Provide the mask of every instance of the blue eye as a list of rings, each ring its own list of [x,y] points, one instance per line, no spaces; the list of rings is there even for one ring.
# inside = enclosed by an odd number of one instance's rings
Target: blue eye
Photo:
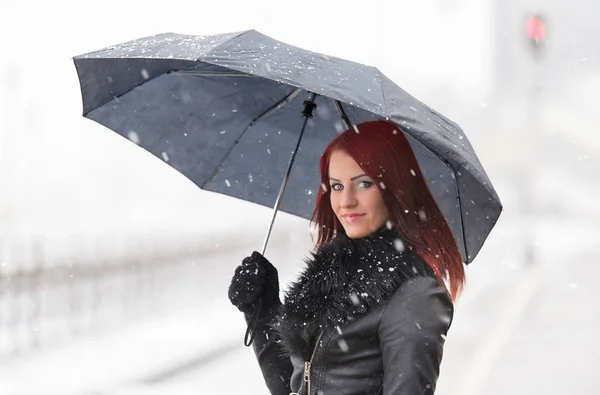
[[[364,181],[360,181],[358,185],[362,188],[370,188],[373,184],[374,183],[370,181],[366,181],[362,180]]]
[[[330,186],[332,190],[337,190],[335,191],[341,190],[343,189],[343,185],[338,183],[334,183],[336,184],[331,184]]]

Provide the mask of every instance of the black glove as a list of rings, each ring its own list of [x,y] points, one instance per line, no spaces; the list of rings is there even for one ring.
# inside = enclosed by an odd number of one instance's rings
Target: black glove
[[[260,313],[260,317],[264,317],[272,314],[277,307],[281,305],[279,297],[279,285],[277,269],[262,255],[254,250],[251,256],[244,258],[241,264],[236,269],[230,285],[228,295],[231,303],[241,311],[247,315],[251,315],[258,305],[259,300],[263,301]]]

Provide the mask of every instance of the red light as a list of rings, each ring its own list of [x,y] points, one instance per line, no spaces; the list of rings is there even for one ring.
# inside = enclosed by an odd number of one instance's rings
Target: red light
[[[540,17],[536,16],[532,16],[528,18],[526,26],[528,38],[537,42],[543,41],[546,37],[546,29],[544,21]]]

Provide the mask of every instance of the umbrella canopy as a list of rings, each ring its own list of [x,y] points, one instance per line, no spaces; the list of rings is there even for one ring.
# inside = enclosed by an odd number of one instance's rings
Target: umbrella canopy
[[[297,155],[280,207],[282,211],[306,218],[311,216],[320,182],[318,164],[323,149],[338,134],[352,125],[371,120],[386,119],[396,123],[410,141],[428,184],[458,243],[464,262],[469,263],[474,259],[503,209],[499,198],[466,136],[459,126],[408,94],[375,68],[291,46],[250,29],[242,32],[207,36],[162,34],[117,45],[74,58],[83,97],[83,115],[109,128],[165,161],[203,189],[220,193],[270,207],[275,204],[292,150]],[[302,114],[307,100],[314,98],[316,108],[307,123]],[[295,147],[301,130],[304,135],[297,151]]]

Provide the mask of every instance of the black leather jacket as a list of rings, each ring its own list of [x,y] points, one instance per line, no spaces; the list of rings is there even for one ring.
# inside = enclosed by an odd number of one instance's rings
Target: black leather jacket
[[[254,349],[267,386],[273,395],[301,394],[306,395],[349,395],[368,394],[399,395],[433,394],[439,374],[444,342],[453,317],[453,306],[450,296],[415,254],[408,251],[382,263],[381,254],[375,256],[376,265],[361,259],[356,261],[360,277],[343,278],[343,286],[320,290],[316,284],[322,284],[328,274],[317,267],[309,269],[288,294],[288,317],[281,318],[275,324],[259,323],[255,331]],[[344,304],[341,296],[346,295],[348,290],[353,290],[351,294],[363,296],[359,303],[353,295],[351,304]],[[401,267],[411,268],[410,273],[419,273],[408,278],[396,275]],[[305,321],[302,312],[318,318],[315,322]],[[314,336],[305,330],[311,325],[316,328]],[[347,311],[360,304],[364,311]],[[301,301],[291,299],[292,295],[302,295]],[[349,272],[347,258],[344,264],[344,273]],[[302,337],[311,348],[302,348]],[[337,321],[333,310],[343,313]],[[332,275],[336,280],[340,273],[335,271]],[[313,307],[310,297],[316,298]],[[327,306],[327,299],[335,300]],[[322,267],[331,268],[331,262]],[[319,320],[328,315],[329,319]],[[294,325],[287,324],[296,320]]]

